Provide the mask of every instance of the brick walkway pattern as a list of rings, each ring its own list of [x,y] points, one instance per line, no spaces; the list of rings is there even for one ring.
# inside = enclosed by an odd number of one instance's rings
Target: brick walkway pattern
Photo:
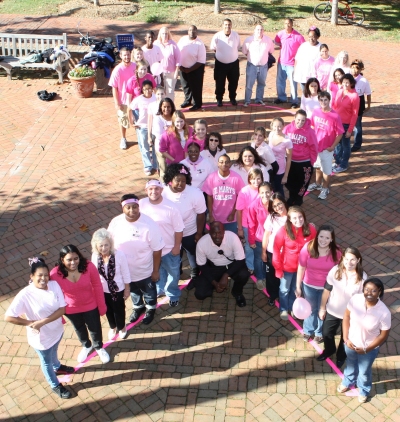
[[[277,309],[269,307],[265,296],[250,283],[244,288],[248,306],[240,310],[229,293],[217,294],[201,303],[194,299],[193,292],[184,291],[178,308],[160,305],[154,322],[149,327],[135,326],[125,340],[116,341],[107,348],[113,360],[105,366],[95,357],[76,373],[68,384],[75,397],[65,402],[51,394],[42,374],[36,354],[27,344],[24,328],[0,322],[0,421],[219,421],[400,421],[400,325],[400,253],[400,167],[399,162],[400,98],[393,82],[400,79],[400,63],[395,44],[323,38],[334,55],[345,48],[352,58],[361,57],[366,65],[365,75],[373,87],[373,107],[364,119],[365,144],[361,153],[353,154],[348,171],[334,177],[331,193],[326,201],[318,200],[314,193],[307,196],[304,205],[309,220],[317,225],[327,222],[333,223],[340,246],[354,245],[362,251],[367,274],[381,277],[386,287],[384,301],[392,310],[393,328],[374,365],[372,399],[362,406],[354,397],[339,396],[335,389],[340,380],[328,365],[315,360],[316,352],[289,323],[281,321]],[[145,180],[133,129],[128,131],[129,150],[121,151],[112,100],[108,95],[96,95],[86,100],[74,98],[70,85],[55,86],[53,79],[29,79],[9,81],[0,76],[0,207],[0,308],[3,315],[13,297],[28,282],[27,258],[43,251],[50,266],[55,262],[60,248],[67,243],[75,244],[89,258],[91,234],[120,213],[119,196],[131,191],[143,196]],[[274,108],[276,66],[268,74],[266,94],[269,102],[266,107],[216,107],[211,67],[207,66],[205,84],[205,110],[188,115],[190,124],[198,117],[206,118],[211,130],[221,131],[229,153],[234,156],[249,140],[255,126],[267,125],[277,115],[290,122],[293,111]],[[77,44],[76,20],[68,17],[49,18],[0,15],[1,32],[32,33],[67,33],[70,45]],[[81,29],[102,36],[133,32],[140,39],[148,25],[129,22],[81,19]],[[75,366],[80,344],[68,323],[59,350],[62,363]],[[39,101],[35,93],[43,88],[60,94],[54,102]],[[238,98],[243,103],[245,61],[242,59]],[[214,31],[200,29],[199,35],[208,46]],[[176,40],[187,32],[185,27],[172,27]],[[176,93],[176,105],[183,101],[182,91]],[[104,338],[109,328],[103,318]],[[212,54],[208,51],[208,65],[212,65]]]

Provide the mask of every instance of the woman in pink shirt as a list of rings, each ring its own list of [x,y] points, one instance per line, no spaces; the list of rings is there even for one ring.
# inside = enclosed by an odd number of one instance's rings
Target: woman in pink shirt
[[[137,62],[136,67],[135,75],[131,77],[127,83],[126,91],[127,93],[127,105],[129,105],[134,98],[140,96],[142,93],[142,89],[144,81],[149,80],[152,84],[153,89],[157,88],[156,87],[156,83],[154,79],[153,75],[147,72],[148,66],[147,61],[140,60],[142,61]]]
[[[310,303],[312,311],[311,315],[303,321],[303,340],[308,342],[313,335],[316,343],[323,343],[322,330],[322,321],[318,317],[318,312],[320,307],[321,299],[327,275],[333,266],[337,265],[341,256],[341,252],[335,240],[335,235],[333,227],[329,225],[322,225],[318,230],[316,237],[311,241],[305,244],[302,249],[299,256],[299,263],[297,272],[296,297],[301,297],[303,292],[304,298]]]
[[[331,97],[332,99],[336,97],[337,93],[341,86],[341,82],[342,76],[346,73],[340,68],[338,68],[333,71],[333,75],[331,83],[330,81],[328,87],[327,91],[331,93]]]
[[[338,386],[337,391],[342,394],[357,385],[359,392],[358,401],[361,403],[366,403],[372,387],[372,365],[378,354],[380,346],[387,340],[391,326],[391,312],[381,300],[384,293],[384,286],[381,280],[372,276],[363,282],[363,294],[354,295],[349,302],[343,318],[343,336],[347,358],[347,362],[342,383]]]
[[[162,63],[163,67],[163,76],[164,86],[166,90],[166,96],[174,102],[174,92],[181,61],[181,54],[179,49],[176,43],[172,39],[169,29],[166,27],[162,27],[159,32],[157,39],[154,43],[154,45],[157,45],[161,50],[163,57]]]
[[[193,127],[194,133],[187,141],[185,147],[185,152],[187,152],[187,147],[190,143],[195,142],[200,146],[200,151],[204,151],[205,145],[207,138],[207,130],[208,128],[206,120],[202,119],[198,119],[194,122]]]
[[[262,241],[264,234],[264,226],[268,213],[269,200],[272,193],[272,187],[269,182],[262,182],[258,188],[258,198],[249,205],[248,210],[248,242],[251,249],[252,247],[254,254],[254,273],[257,279],[256,286],[259,290],[263,290],[266,286],[266,265],[262,259]]]
[[[101,327],[100,316],[105,315],[107,309],[99,274],[97,268],[82,255],[77,247],[73,245],[66,245],[60,251],[58,262],[56,267],[52,269],[50,274],[52,279],[56,280],[63,292],[66,304],[66,317],[70,320],[83,347],[77,358],[78,362],[84,362],[92,349],[94,348],[103,363],[108,363],[110,358],[108,354],[103,348],[102,328]]]
[[[332,67],[335,61],[335,58],[329,55],[329,50],[327,44],[320,44],[320,57],[314,62],[313,76],[317,78],[320,84],[321,90],[326,90],[328,86],[328,81],[331,74]]]
[[[363,270],[362,263],[362,257],[358,249],[353,247],[348,247],[344,252],[338,265],[334,266],[328,273],[321,300],[319,314],[319,318],[324,321],[322,330],[324,343],[324,350],[322,354],[317,357],[317,361],[324,361],[336,352],[337,361],[336,362],[339,368],[343,365],[346,358],[346,354],[344,349],[343,336],[341,336],[339,344],[336,349],[335,336],[338,329],[342,324],[343,317],[350,298],[354,295],[362,292],[362,283],[367,277]]]
[[[345,132],[341,140],[335,149],[334,154],[335,162],[333,170],[334,173],[338,173],[346,171],[348,168],[350,155],[351,155],[350,139],[357,120],[360,102],[358,94],[355,89],[356,82],[354,78],[351,74],[345,74],[342,78],[342,86],[338,91],[336,96],[332,101],[332,109],[338,113],[341,119]]]

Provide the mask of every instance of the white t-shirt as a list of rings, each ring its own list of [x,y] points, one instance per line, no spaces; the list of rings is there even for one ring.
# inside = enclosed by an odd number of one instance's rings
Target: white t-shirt
[[[275,215],[273,219],[271,214],[269,214],[266,219],[264,225],[265,232],[266,232],[270,233],[267,247],[267,251],[271,253],[273,253],[273,247],[274,241],[276,234],[281,227],[283,227],[286,222],[287,218],[287,216],[281,216],[283,217],[276,216]]]
[[[225,231],[224,237],[219,247],[212,240],[210,234],[203,236],[198,242],[196,248],[196,261],[198,265],[206,265],[207,258],[217,266],[225,266],[233,263],[228,259],[235,260],[241,260],[245,259],[244,249],[238,236],[234,233],[230,231]],[[225,254],[218,254],[218,250],[222,250]]]
[[[226,151],[223,147],[222,151],[217,149],[215,156],[212,155],[208,149],[204,149],[204,150],[200,152],[200,154],[203,158],[208,160],[212,165],[213,167],[213,171],[217,171],[218,169],[218,161],[219,157],[226,153]]]
[[[235,62],[238,58],[238,52],[241,47],[239,34],[232,30],[230,35],[226,36],[222,30],[213,36],[210,46],[210,50],[214,50],[216,59],[220,62],[227,64]]]
[[[163,197],[169,199],[179,210],[183,219],[184,225],[183,236],[185,237],[193,234],[197,232],[197,215],[206,212],[206,205],[203,193],[197,188],[187,185],[182,193],[175,193],[167,186],[164,188],[162,193]]]
[[[305,84],[312,75],[312,66],[315,61],[320,57],[320,43],[314,46],[313,46],[308,42],[303,42],[298,49],[295,58],[295,67],[294,71],[293,76],[294,81]]]
[[[150,104],[156,102],[156,98],[154,94],[149,98],[147,98],[142,95],[135,97],[129,106],[132,110],[139,110],[139,116],[137,122],[136,120],[136,124],[142,128],[147,128],[148,120],[148,108]]]
[[[153,269],[153,252],[162,250],[165,244],[157,224],[149,217],[141,213],[139,219],[134,222],[128,222],[123,214],[113,218],[107,230],[112,234],[114,241],[115,248],[122,251],[126,256],[130,273],[130,278],[132,282],[143,280],[151,276]]]
[[[264,161],[266,162],[266,167],[267,171],[271,169],[273,169],[272,168],[271,164],[276,161],[276,160],[275,156],[270,146],[265,142],[264,141],[257,147],[254,141],[251,143],[251,147],[253,147]],[[269,180],[264,180],[267,181]]]
[[[318,99],[318,95],[314,96],[307,97],[307,98],[303,95],[302,94],[301,101],[301,109],[307,112],[307,118],[311,118],[313,112],[316,108],[320,108],[320,105]]]
[[[188,157],[180,162],[189,168],[192,179],[192,186],[201,189],[205,181],[209,174],[213,173],[213,167],[208,160],[207,160],[202,157],[198,157],[202,160],[195,163],[191,162]]]
[[[156,151],[159,151],[160,141],[160,139],[164,132],[166,131],[168,127],[172,125],[172,121],[168,121],[164,119],[161,115],[155,115],[153,118],[152,133],[155,137],[155,145]]]
[[[19,317],[25,313],[27,320],[36,321],[41,320],[48,317],[62,307],[67,306],[61,289],[57,282],[53,280],[49,280],[47,290],[39,289],[32,283],[20,291],[15,297],[5,314],[6,316]],[[47,350],[60,340],[64,331],[61,317],[41,327],[38,333],[29,327],[26,327],[27,331],[27,337],[29,345],[38,350]]]
[[[231,166],[231,170],[232,170],[238,174],[242,179],[245,185],[249,184],[248,183],[248,171],[243,167],[242,167],[235,163]],[[265,182],[269,182],[269,175],[268,170],[265,166],[261,165],[254,164],[252,168],[257,168],[261,169],[263,176]]]
[[[142,50],[143,52],[144,58],[149,64],[149,66],[156,62],[161,62],[163,58],[161,48],[154,44],[152,49],[148,49],[146,46],[142,46]]]
[[[126,257],[124,253],[120,250],[115,250],[115,275],[114,280],[118,288],[118,292],[119,292],[125,289],[125,285],[130,283],[130,274],[128,265]],[[104,293],[110,293],[107,281],[105,279],[101,274],[99,274]],[[91,261],[96,267],[98,270],[98,253],[92,253]],[[107,273],[108,264],[104,264],[105,268],[105,272]]]
[[[142,198],[139,203],[141,212],[152,218],[155,221],[159,228],[163,239],[165,243],[165,245],[162,251],[162,256],[168,254],[174,246],[175,242],[175,233],[183,232],[185,226],[184,225],[183,220],[178,208],[170,200],[163,198],[161,203],[157,204],[151,204],[149,198]]]

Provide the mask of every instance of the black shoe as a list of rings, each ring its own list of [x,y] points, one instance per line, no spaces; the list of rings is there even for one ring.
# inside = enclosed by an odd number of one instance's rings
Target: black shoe
[[[230,101],[233,106],[237,106],[238,104],[238,102],[234,99]]]
[[[131,323],[137,321],[142,313],[145,311],[145,307],[142,308],[134,309],[132,313],[129,318],[129,320]]]
[[[292,109],[296,109],[299,108],[299,104],[297,104],[293,103],[291,106]]]
[[[326,355],[325,356],[324,351],[323,353],[319,355],[316,359],[318,361],[324,361],[328,358],[330,357]]]
[[[153,321],[156,310],[154,309],[147,309],[146,312],[145,316],[141,322],[147,325],[151,323]]]
[[[191,102],[190,101],[188,102],[185,101],[185,102],[181,104],[181,108],[185,108],[191,105]]]
[[[201,107],[199,106],[193,106],[187,111],[196,111],[201,109]]]
[[[351,152],[356,152],[360,150],[362,148],[360,147],[354,147],[354,145],[351,149]]]
[[[192,278],[186,287],[186,290],[190,291],[191,290],[195,288],[196,286],[196,279],[194,278]]]
[[[59,385],[51,389],[61,398],[64,399],[69,399],[73,396],[72,395],[61,383]]]
[[[269,298],[268,301],[268,305],[271,306],[275,306],[275,299],[273,299]]]
[[[61,364],[59,368],[55,372],[57,376],[60,375],[73,374],[74,372],[74,368]]]
[[[286,102],[284,101],[283,101],[278,98],[279,99],[276,99],[272,102],[275,104],[281,104]]]
[[[217,105],[218,107],[222,107],[223,105],[223,104],[222,100],[217,100]]]
[[[244,296],[242,295],[244,294],[239,294],[241,295],[234,296],[236,300],[237,306],[240,307],[245,307],[246,305],[246,300]]]
[[[344,365],[345,361],[346,360],[336,360],[336,365],[339,369]]]

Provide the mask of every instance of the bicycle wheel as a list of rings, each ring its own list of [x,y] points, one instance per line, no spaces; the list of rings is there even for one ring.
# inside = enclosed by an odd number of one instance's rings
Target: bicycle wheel
[[[313,13],[316,19],[320,21],[329,21],[331,17],[331,13],[332,9],[331,5],[328,1],[327,3],[321,3],[317,5],[314,9]]]
[[[365,14],[364,14],[363,10],[357,7],[353,7],[350,9],[348,9],[343,17],[349,24],[357,25],[361,25],[363,22],[365,18]]]

